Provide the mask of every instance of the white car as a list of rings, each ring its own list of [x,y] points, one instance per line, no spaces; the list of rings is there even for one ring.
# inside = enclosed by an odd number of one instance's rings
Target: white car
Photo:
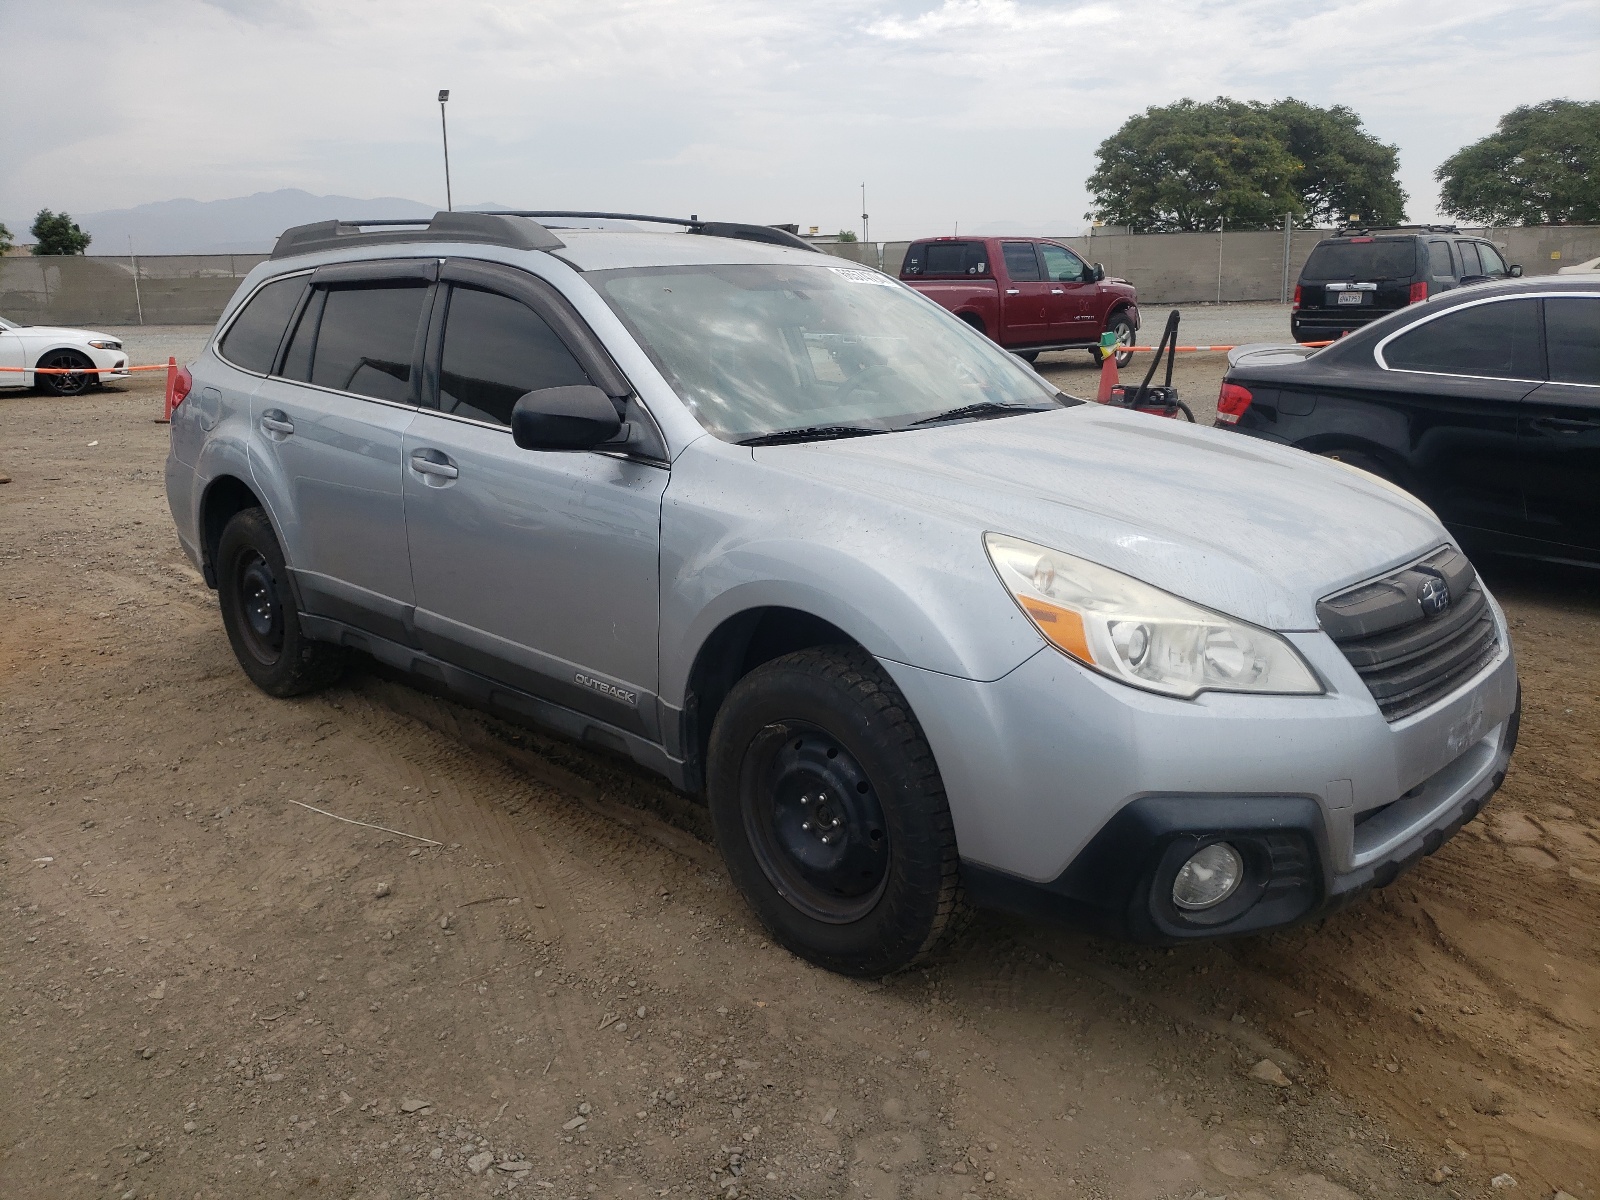
[[[1557,273],[1562,275],[1600,272],[1600,256],[1580,263],[1559,268]]]
[[[26,325],[0,318],[0,368],[21,368],[0,370],[0,389],[38,387],[57,395],[75,395],[112,378],[128,378],[128,358],[119,339],[107,334],[81,329]],[[72,374],[39,374],[35,368],[70,369]]]

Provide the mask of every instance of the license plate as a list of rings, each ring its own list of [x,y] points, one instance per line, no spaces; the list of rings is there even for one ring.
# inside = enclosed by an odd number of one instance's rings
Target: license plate
[[[1358,306],[1363,303],[1363,293],[1354,291],[1343,291],[1338,293],[1337,304],[1341,306],[1351,305]]]

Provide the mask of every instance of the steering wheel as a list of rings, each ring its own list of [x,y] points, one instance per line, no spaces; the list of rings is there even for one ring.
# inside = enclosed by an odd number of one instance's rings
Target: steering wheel
[[[891,377],[897,373],[890,364],[878,364],[859,372],[846,383],[834,396],[834,404],[841,403],[871,382],[880,378]]]

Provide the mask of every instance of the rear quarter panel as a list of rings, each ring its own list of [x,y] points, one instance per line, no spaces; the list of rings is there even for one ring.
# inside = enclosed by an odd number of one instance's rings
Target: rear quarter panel
[[[979,318],[985,333],[998,339],[999,332],[999,282],[993,279],[974,279],[970,281],[956,279],[942,280],[923,280],[913,278],[902,280],[909,286],[958,316]]]

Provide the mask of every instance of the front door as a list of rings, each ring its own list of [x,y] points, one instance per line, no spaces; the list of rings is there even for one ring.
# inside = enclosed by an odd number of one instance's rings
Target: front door
[[[0,368],[8,368],[4,371],[0,371],[0,388],[19,388],[24,386],[29,376],[19,370],[10,370],[25,366],[23,340],[21,334],[0,323]]]
[[[1039,247],[1050,292],[1048,300],[1049,336],[1052,341],[1071,342],[1091,342],[1097,340],[1100,331],[1096,314],[1097,284],[1088,273],[1083,260],[1066,248],[1050,243],[1040,243]]]
[[[407,641],[412,597],[402,486],[402,437],[413,416],[422,319],[429,290],[427,280],[413,270],[412,276],[354,281],[342,276],[315,285],[289,342],[281,372],[264,381],[251,398],[253,466],[266,496],[279,498],[273,511],[306,608],[396,641]]]
[[[1002,336],[998,340],[1006,346],[1045,342],[1049,340],[1049,321],[1050,285],[1044,279],[1034,242],[1008,241],[1001,244],[1007,279],[1001,299]]]
[[[419,645],[450,662],[653,740],[660,737],[655,710],[657,655],[659,522],[668,470],[612,453],[526,451],[515,446],[509,427],[513,404],[528,390],[592,382],[566,341],[575,333],[569,324],[560,335],[532,304],[486,287],[452,283],[443,310],[436,381],[405,437],[405,494]]]
[[[1522,402],[1518,432],[1518,455],[1531,536],[1591,552],[1600,551],[1600,297],[1550,295],[1543,299],[1549,379]]]

